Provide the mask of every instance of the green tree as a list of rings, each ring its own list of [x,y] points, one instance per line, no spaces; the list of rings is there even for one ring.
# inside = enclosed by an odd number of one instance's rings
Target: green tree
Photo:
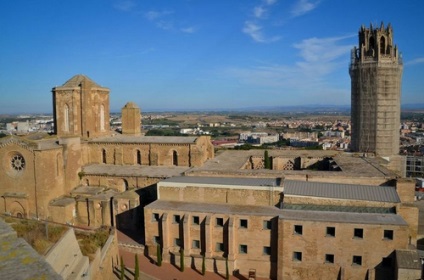
[[[184,251],[182,247],[180,250],[180,271],[183,272],[184,272]]]
[[[162,257],[161,248],[160,244],[157,244],[157,265],[160,267],[162,264]]]
[[[203,253],[202,260],[202,275],[204,276],[206,271],[205,256]]]
[[[230,276],[229,273],[228,258],[228,257],[225,259],[226,263],[226,280],[229,280]]]
[[[139,262],[138,258],[138,254],[135,254],[135,265],[134,280],[139,280],[140,275]]]
[[[271,169],[271,165],[270,158],[268,154],[268,152],[266,149],[264,152],[264,168],[267,169]]]
[[[125,264],[124,264],[122,256],[120,258],[120,279],[123,280],[125,275]]]

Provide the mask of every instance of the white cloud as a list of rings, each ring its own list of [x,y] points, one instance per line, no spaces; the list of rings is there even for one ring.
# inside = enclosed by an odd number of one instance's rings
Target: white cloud
[[[131,0],[118,0],[120,1],[116,1],[116,3],[114,5],[115,8],[122,11],[127,12],[129,12],[133,10],[136,6],[136,5],[135,1]]]
[[[277,92],[300,92],[312,94],[335,92],[340,92],[341,88],[337,85],[330,85],[325,77],[338,71],[344,67],[347,67],[347,62],[350,52],[351,45],[343,41],[356,35],[347,35],[349,36],[322,38],[311,38],[303,40],[299,43],[295,44],[293,47],[298,50],[300,59],[294,63],[288,64],[256,65],[252,67],[246,68],[235,67],[227,69],[226,73],[236,79],[241,83],[256,86],[265,89],[274,90]]]
[[[193,26],[191,27],[181,28],[180,30],[185,33],[195,33],[198,29],[198,28]]]
[[[338,45],[338,42],[345,39],[354,37],[356,35],[349,35],[345,36],[337,37],[317,38],[316,37],[303,40],[300,43],[294,44],[294,47],[300,51],[300,55],[305,61],[310,63],[317,62],[329,62],[334,60],[342,56],[351,49],[351,45]]]
[[[320,1],[315,1],[315,2],[308,0],[298,0],[296,4],[293,7],[291,11],[292,16],[297,17],[312,11],[313,10],[319,5]]]
[[[169,15],[173,13],[173,11],[156,11],[153,10],[146,12],[144,15],[148,20],[153,21],[164,17]]]
[[[157,21],[156,24],[157,27],[164,30],[169,30],[173,29],[173,23],[169,21],[161,20],[159,21]]]
[[[262,18],[265,14],[267,10],[261,6],[256,6],[258,7],[254,7],[253,11],[254,17],[258,18]]]
[[[421,58],[417,58],[404,63],[406,65],[410,65],[423,64],[424,62],[424,57],[419,57]]]
[[[277,36],[276,36],[268,38],[263,34],[262,27],[256,23],[251,21],[246,21],[242,30],[242,32],[248,35],[255,41],[261,43],[268,43],[277,41],[281,38]]]
[[[276,0],[263,0],[263,2],[267,5],[272,5],[276,3],[278,1]]]

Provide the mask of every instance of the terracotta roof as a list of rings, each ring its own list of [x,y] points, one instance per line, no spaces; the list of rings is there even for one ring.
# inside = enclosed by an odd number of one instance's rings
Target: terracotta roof
[[[61,87],[68,88],[72,88],[80,86],[82,82],[88,83],[91,84],[92,87],[102,87],[96,83],[88,77],[84,75],[80,74],[74,76],[62,85]]]

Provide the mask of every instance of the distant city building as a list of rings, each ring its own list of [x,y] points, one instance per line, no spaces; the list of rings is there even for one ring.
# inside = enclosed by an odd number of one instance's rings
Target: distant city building
[[[268,133],[264,132],[254,132],[246,131],[248,132],[244,132],[240,133],[239,138],[240,141],[244,141],[250,144],[255,144],[259,145],[267,143],[274,143],[279,141],[280,140],[280,136],[279,134],[269,135]]]
[[[321,133],[324,135],[322,136],[327,137],[335,137],[344,138],[345,134],[345,132],[343,131],[325,131]]]
[[[390,24],[385,29],[383,22],[379,28],[374,28],[371,24],[370,28],[361,27],[359,31],[359,46],[352,49],[350,66],[349,71],[351,78],[351,90],[352,150],[358,152],[375,153],[380,156],[398,155],[399,151],[400,105],[402,71],[403,67],[401,57],[397,47],[393,41],[393,30]]]
[[[406,163],[406,176],[409,177],[419,177],[424,178],[424,156],[407,156]]]

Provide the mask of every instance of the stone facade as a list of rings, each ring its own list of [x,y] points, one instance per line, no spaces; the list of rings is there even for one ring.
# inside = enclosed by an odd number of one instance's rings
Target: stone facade
[[[139,108],[136,104],[132,102],[128,102],[122,109],[121,113],[122,125],[122,134],[127,135],[140,135],[141,131],[141,113]]]
[[[175,175],[179,175],[192,167],[200,166],[209,159],[214,157],[213,147],[208,136],[190,137],[146,137],[140,135],[140,110],[131,102],[124,107],[123,113],[126,135],[119,135],[111,131],[109,125],[109,89],[100,86],[84,75],[76,75],[61,86],[53,88],[53,106],[56,137],[49,137],[39,140],[30,140],[31,136],[27,138],[11,136],[0,139],[0,158],[2,165],[0,172],[0,210],[13,216],[40,219],[91,227],[109,226],[118,224],[131,229],[140,222],[129,224],[122,218],[115,220],[116,216],[121,216],[128,211],[136,220],[139,214],[131,210],[139,207],[141,200],[144,204],[154,199],[155,195],[150,186],[163,179]],[[140,199],[139,191],[144,197]]]
[[[390,186],[362,186],[326,184],[319,185],[335,185],[341,189],[339,194],[333,192],[326,196],[324,192],[310,196],[289,194],[286,180],[265,178],[191,177],[172,177],[158,183],[158,200],[146,206],[144,211],[145,241],[149,257],[157,258],[157,247],[160,246],[164,261],[179,266],[180,251],[184,250],[185,264],[194,264],[195,268],[201,271],[203,259],[207,270],[225,274],[225,265],[227,261],[230,273],[247,275],[250,269],[255,269],[257,276],[274,279],[366,279],[392,279],[395,270],[393,252],[398,249],[406,250],[416,241],[418,210],[404,202],[407,193],[414,189],[414,185],[401,180],[398,187]],[[355,196],[356,191],[372,193],[376,191],[381,194],[376,197]],[[298,186],[312,188],[315,183],[299,182]],[[347,198],[346,187],[353,188],[353,198]]]
[[[110,129],[109,120],[109,114],[110,110],[109,103],[109,89],[102,87],[98,85],[87,77],[83,75],[76,75],[61,86],[52,88],[53,97],[55,134],[60,137],[65,136],[79,136],[85,138],[91,138],[109,134]]]
[[[351,146],[352,150],[358,152],[375,153],[380,156],[389,156],[399,154],[400,122],[400,99],[401,93],[402,61],[397,48],[393,40],[393,28],[389,25],[386,29],[382,23],[379,28],[375,28],[371,25],[369,29],[362,26],[359,32],[359,47],[355,47],[352,51],[349,71],[351,78],[351,109],[352,131]]]

